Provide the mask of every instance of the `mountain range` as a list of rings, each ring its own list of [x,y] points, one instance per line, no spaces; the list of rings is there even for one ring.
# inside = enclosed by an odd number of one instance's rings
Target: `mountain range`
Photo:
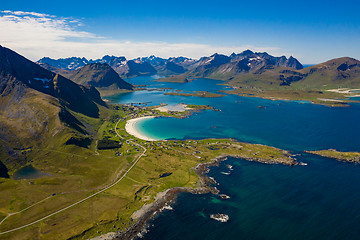
[[[333,59],[323,63],[301,69],[295,67],[297,64],[292,67],[278,67],[271,65],[256,66],[247,70],[242,70],[247,67],[239,68],[243,71],[233,68],[227,72],[223,66],[205,77],[224,80],[230,85],[237,88],[258,89],[266,90],[275,89],[312,90],[323,90],[337,88],[356,88],[360,87],[360,61],[347,57],[343,57],[341,58]],[[190,72],[186,77],[193,76]],[[294,62],[290,57],[288,62]]]
[[[206,78],[222,80],[226,83],[236,88],[269,90],[272,89],[313,89],[317,90],[335,88],[360,88],[360,61],[347,57],[333,59],[323,63],[305,68],[296,58],[292,57],[286,58],[285,56],[279,57],[275,57],[265,53],[255,53],[249,50],[237,54],[234,53],[229,56],[218,54],[214,54],[209,57],[203,57],[197,61],[184,73],[170,76],[159,80],[162,81],[185,82],[194,78]]]
[[[128,77],[157,74],[164,75],[211,77],[221,73],[237,74],[243,72],[250,72],[257,73],[270,66],[277,68],[283,67],[295,70],[303,68],[301,64],[294,58],[274,57],[265,53],[254,53],[248,50],[239,54],[232,54],[228,56],[217,54],[197,60],[181,57],[165,59],[153,56],[127,60],[123,57],[107,56],[97,60],[90,60],[75,57],[55,60],[48,58],[43,58],[35,63],[7,48],[0,46],[0,139],[4,142],[0,146],[0,176],[7,176],[8,169],[16,169],[28,163],[28,159],[24,149],[33,148],[45,148],[56,145],[73,144],[83,147],[87,147],[91,143],[92,135],[83,118],[99,118],[99,111],[108,107],[101,98],[98,90],[132,90],[133,86],[122,79],[120,76]],[[350,62],[347,66],[343,65],[341,69],[345,70],[354,67]]]
[[[92,134],[82,119],[87,118],[99,118],[99,112],[108,107],[101,98],[98,90],[133,90],[133,86],[119,76],[128,77],[157,74],[167,76],[159,81],[174,81],[185,82],[195,78],[209,78],[223,80],[225,84],[232,86],[236,94],[253,93],[260,96],[267,90],[271,94],[279,94],[278,90],[291,90],[286,97],[294,98],[295,91],[314,88],[316,92],[307,92],[308,96],[303,95],[295,98],[304,99],[317,97],[326,94],[318,90],[334,88],[360,88],[360,61],[346,57],[334,59],[323,63],[305,68],[295,57],[275,57],[265,53],[258,53],[247,50],[238,54],[234,53],[228,56],[216,53],[208,57],[203,57],[198,60],[181,57],[165,59],[153,56],[128,60],[124,57],[106,56],[97,60],[90,60],[75,57],[55,60],[48,58],[43,58],[35,63],[7,48],[0,46],[0,139],[2,143],[0,147],[0,177],[7,177],[7,169],[15,169],[26,164],[28,160],[27,155],[23,153],[23,149],[34,147],[44,147],[73,144],[83,147],[88,146],[92,139]]]
[[[173,74],[185,73],[187,65],[196,61],[182,57],[165,59],[153,56],[139,58],[131,60],[128,60],[124,57],[119,57],[106,55],[103,58],[95,60],[88,60],[85,58],[80,58],[74,57],[55,60],[47,57],[40,59],[37,63],[46,68],[57,73],[69,76],[75,71],[89,64],[98,63],[105,63],[112,67],[120,76],[120,77],[127,78],[139,76],[147,76],[157,74],[165,76]]]
[[[196,60],[183,57],[171,58],[166,59],[154,56],[137,58],[132,60],[128,60],[124,57],[105,56],[101,59],[88,61],[84,58],[72,58],[53,60],[55,59],[44,58],[38,61],[39,64],[49,64],[47,68],[58,73],[71,77],[74,71],[74,66],[80,67],[89,62],[100,62],[109,64],[119,75],[126,78],[136,76],[157,74],[165,77],[158,81],[167,81],[184,82],[194,78],[208,78],[222,80],[233,87],[249,89],[282,89],[286,88],[319,89],[324,89],[346,87],[360,87],[359,70],[359,61],[355,59],[345,57],[335,59],[316,65],[305,68],[297,59],[291,56],[288,58],[284,56],[279,57],[275,57],[265,52],[255,52],[247,50],[237,54],[235,52],[228,56],[216,53],[210,56],[201,58]]]
[[[132,60],[128,60],[124,57],[109,56],[107,55],[100,59],[94,60],[88,60],[85,58],[79,58],[73,57],[55,60],[47,57],[40,59],[37,63],[42,65],[46,68],[53,71],[70,76],[71,72],[91,63],[106,63],[110,66],[122,77],[126,78],[138,76],[157,74],[163,76],[176,75],[185,73],[189,71],[192,74],[201,76],[210,75],[217,72],[216,68],[222,66],[219,72],[231,72],[238,73],[243,71],[258,70],[262,67],[270,65],[277,67],[288,67],[298,69],[303,69],[302,64],[296,59],[291,56],[288,60],[285,56],[279,57],[275,57],[265,53],[255,53],[249,50],[243,52],[238,54],[234,53],[229,56],[219,54],[215,54],[209,57],[203,57],[198,60],[182,57],[170,58],[166,59],[154,56],[137,58]]]

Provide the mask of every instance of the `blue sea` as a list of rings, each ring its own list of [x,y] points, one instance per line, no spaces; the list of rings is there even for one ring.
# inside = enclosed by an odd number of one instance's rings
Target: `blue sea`
[[[201,79],[187,83],[156,83],[157,76],[132,78],[128,81],[134,84],[146,84],[149,90],[140,91],[113,96],[108,98],[112,103],[136,103],[145,102],[149,105],[186,103],[211,105],[220,111],[207,110],[198,112],[185,119],[167,118],[159,118],[146,120],[138,124],[139,130],[151,137],[165,139],[234,138],[241,141],[264,144],[288,150],[294,153],[299,161],[306,162],[308,166],[295,166],[269,165],[233,158],[221,163],[219,167],[212,167],[209,175],[215,178],[219,185],[215,186],[222,192],[232,198],[225,200],[211,194],[202,195],[180,194],[172,209],[164,212],[149,222],[149,231],[143,239],[328,239],[360,239],[360,166],[304,153],[303,150],[334,149],[345,151],[360,151],[360,126],[357,121],[360,117],[360,104],[352,104],[348,107],[339,107],[335,108],[312,104],[305,101],[275,101],[251,97],[241,97],[233,95],[226,95],[220,98],[202,98],[164,95],[164,93],[179,90],[187,92],[203,90],[211,92],[229,89],[220,81]],[[210,214],[225,213],[231,218],[228,222],[222,223],[210,218]],[[230,172],[226,165],[232,165],[234,169]]]

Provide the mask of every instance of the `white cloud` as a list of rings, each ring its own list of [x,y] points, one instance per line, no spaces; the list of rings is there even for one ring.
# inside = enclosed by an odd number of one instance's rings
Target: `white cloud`
[[[32,12],[16,11],[4,10],[6,11],[0,11],[2,13],[9,14],[13,15],[22,16],[28,15],[38,17],[56,17],[48,14],[47,14]]]
[[[115,40],[109,40],[101,37],[89,32],[81,31],[78,28],[84,25],[77,19],[67,18],[63,18],[41,13],[5,10],[0,12],[0,27],[1,31],[0,40],[0,44],[6,47],[10,48],[27,57],[35,61],[45,56],[56,58],[63,58],[72,56],[76,56],[97,59],[107,54],[112,55],[125,56],[129,59],[144,56],[154,55],[166,58],[172,56],[185,56],[195,58],[211,55],[216,52],[224,54],[230,54],[233,52],[240,52],[246,49],[250,49],[254,51],[266,51],[272,54],[277,55],[285,54],[280,48],[274,47],[240,46],[214,46],[207,44],[185,43],[149,42],[139,42]]]

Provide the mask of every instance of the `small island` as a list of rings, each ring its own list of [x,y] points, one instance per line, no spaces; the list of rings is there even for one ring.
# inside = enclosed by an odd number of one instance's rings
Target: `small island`
[[[220,222],[223,222],[224,223],[229,221],[229,216],[225,214],[217,213],[219,214],[211,214],[210,217],[211,218]]]
[[[305,151],[308,153],[330,158],[333,158],[339,161],[347,162],[351,163],[355,163],[359,164],[360,162],[360,153],[358,152],[344,152],[338,151],[334,149],[330,149],[328,150],[309,151]]]

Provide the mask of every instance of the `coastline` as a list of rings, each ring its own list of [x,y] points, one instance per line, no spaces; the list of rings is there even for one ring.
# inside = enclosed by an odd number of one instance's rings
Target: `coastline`
[[[314,96],[314,99],[309,97],[304,97],[294,98],[291,96],[281,96],[276,94],[272,96],[267,96],[260,93],[264,93],[265,91],[258,93],[260,92],[241,92],[239,93],[234,90],[220,90],[220,92],[224,92],[228,94],[232,94],[243,97],[250,97],[270,100],[275,101],[290,101],[294,102],[301,101],[306,101],[312,104],[325,106],[330,107],[350,107],[349,103],[359,103],[360,101],[356,100],[346,99],[340,99],[336,98],[332,99],[331,97],[325,98],[321,98],[321,95],[318,95]],[[343,95],[343,97],[349,98],[351,97],[355,97],[358,95],[347,96]]]
[[[141,120],[146,119],[156,118],[154,117],[156,116],[144,116],[146,117],[141,117],[128,120],[127,121],[125,125],[125,129],[127,133],[137,138],[147,141],[161,141],[158,139],[156,139],[148,137],[136,129],[135,124]]]
[[[145,205],[140,209],[133,213],[131,217],[133,224],[125,230],[116,233],[115,238],[114,235],[111,235],[112,238],[107,239],[113,239],[131,240],[140,238],[146,227],[147,222],[153,217],[157,214],[161,212],[170,202],[176,201],[176,197],[181,193],[202,194],[211,193],[215,195],[219,195],[220,191],[216,187],[212,185],[217,183],[216,180],[208,176],[209,171],[211,166],[219,166],[219,163],[228,159],[228,157],[242,158],[248,161],[254,161],[259,162],[265,164],[284,164],[290,166],[296,165],[300,163],[293,164],[274,161],[260,161],[256,158],[245,158],[241,156],[237,155],[226,154],[222,154],[212,159],[208,162],[202,163],[198,163],[193,169],[199,178],[198,185],[196,188],[184,187],[177,187],[171,188],[157,194],[155,198],[154,202]]]
[[[115,234],[117,235],[112,234],[110,238],[104,238],[107,239],[116,239],[131,240],[135,239],[141,235],[147,222],[158,213],[160,213],[170,202],[175,201],[178,194],[187,192],[194,194],[202,194],[211,193],[216,195],[219,194],[219,190],[215,187],[210,186],[216,183],[215,180],[210,178],[207,174],[210,170],[209,167],[214,166],[218,166],[221,161],[225,161],[229,155],[221,155],[216,157],[209,162],[205,163],[200,163],[193,168],[195,172],[199,177],[198,188],[181,187],[177,187],[171,188],[157,194],[155,198],[154,202],[145,205],[140,209],[133,213],[131,217],[134,222],[129,228],[122,231]],[[101,236],[107,236],[105,234]]]

